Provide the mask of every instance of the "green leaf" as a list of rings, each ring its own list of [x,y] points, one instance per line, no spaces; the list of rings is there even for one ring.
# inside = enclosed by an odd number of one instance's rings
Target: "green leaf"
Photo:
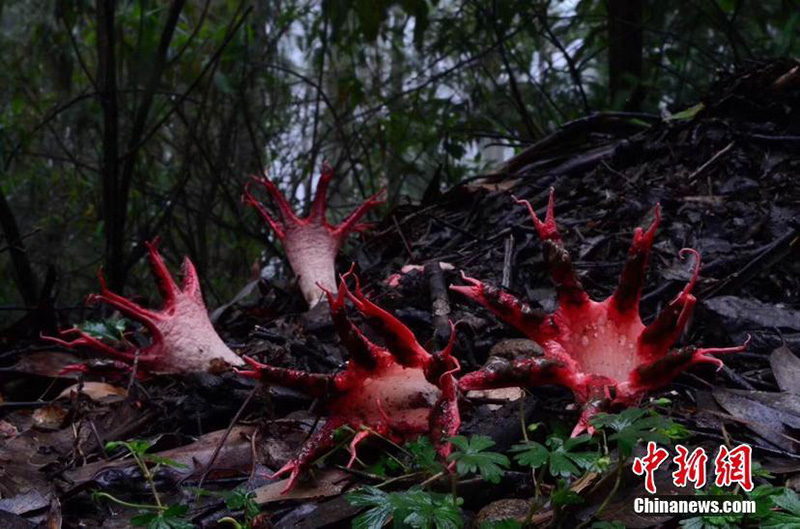
[[[443,470],[443,466],[438,460],[436,451],[430,439],[426,436],[422,436],[412,442],[406,443],[405,448],[412,456],[414,466],[433,474],[437,473]]]
[[[133,526],[141,527],[148,526],[150,522],[157,518],[159,514],[153,513],[144,513],[131,517],[130,521]]]
[[[174,460],[172,459],[157,455],[148,455],[143,455],[143,459],[147,462],[169,467],[174,468],[188,468],[188,465]]]
[[[703,103],[699,103],[695,105],[684,110],[671,115],[664,120],[667,121],[687,121],[692,119],[701,111],[706,107]]]
[[[354,506],[361,507],[370,507],[370,509],[354,518],[351,526],[355,529],[380,529],[389,521],[394,512],[394,507],[388,494],[377,488],[367,486],[346,496],[349,503]]]
[[[514,519],[505,519],[503,520],[485,521],[480,524],[479,529],[520,529],[523,527],[522,523]]]
[[[565,482],[562,479],[559,483],[559,487],[553,492],[550,499],[553,505],[559,506],[574,505],[583,503],[583,498],[578,494],[567,487]]]
[[[555,477],[561,476],[565,477],[580,475],[582,470],[586,470],[595,466],[600,458],[600,452],[580,452],[572,451],[573,449],[584,445],[592,441],[591,436],[585,435],[563,440],[557,436],[551,436],[547,441],[547,447],[538,443],[530,442],[513,447],[511,451],[519,454],[514,458],[521,464],[527,465],[535,469],[549,463],[549,473]]]
[[[112,441],[106,443],[105,448],[108,451],[112,451],[120,447],[124,447],[132,454],[138,456],[143,456],[152,446],[151,442],[144,440],[133,440],[129,441]]]
[[[79,329],[93,337],[112,342],[119,341],[124,339],[123,334],[126,328],[127,320],[121,318],[119,319],[109,319],[98,321],[87,321],[77,325]]]
[[[796,517],[797,517],[797,522],[800,523],[800,498],[796,492],[788,488],[784,490],[782,495],[777,495],[773,497],[773,503],[777,506],[787,511]]]
[[[494,441],[486,436],[475,435],[468,440],[465,436],[458,436],[451,438],[451,442],[458,450],[451,453],[448,459],[456,462],[457,472],[462,476],[477,472],[487,481],[498,484],[505,471],[501,467],[507,468],[510,466],[510,461],[505,455],[494,452],[485,451],[495,445]]]
[[[357,529],[380,529],[391,519],[395,519],[395,525],[419,528],[458,529],[463,523],[459,508],[460,501],[453,501],[452,496],[439,494],[429,493],[420,489],[411,489],[407,491],[387,493],[374,487],[365,487],[346,496],[348,500],[353,506],[370,507],[367,511],[354,518],[352,526]]]
[[[243,511],[248,520],[254,518],[260,514],[260,508],[258,504],[255,500],[255,493],[242,488],[238,488],[228,492],[223,495],[227,507],[232,510],[237,511]]]
[[[158,513],[143,513],[135,516],[130,519],[131,525],[139,527],[146,527],[149,529],[194,529],[194,524],[182,518],[189,512],[189,507],[185,505],[174,505]]]
[[[165,517],[181,517],[186,515],[189,511],[189,507],[186,505],[177,504],[179,505],[169,506],[163,513]]]
[[[510,451],[517,454],[514,458],[517,462],[523,465],[529,466],[534,469],[540,468],[548,461],[550,452],[543,444],[530,441],[526,443],[513,446]]]
[[[669,444],[672,438],[683,437],[687,432],[683,427],[670,419],[660,416],[656,412],[637,408],[629,408],[618,414],[598,414],[590,420],[595,429],[609,430],[616,432],[609,437],[609,441],[616,441],[621,452],[626,457],[631,454],[635,445],[640,441],[653,441],[660,444]]]

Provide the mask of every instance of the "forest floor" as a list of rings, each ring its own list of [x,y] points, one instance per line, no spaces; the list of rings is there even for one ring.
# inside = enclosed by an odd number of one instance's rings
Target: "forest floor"
[[[571,123],[520,153],[494,174],[478,175],[441,194],[435,181],[421,204],[397,207],[375,230],[339,254],[339,271],[355,261],[364,288],[374,300],[412,329],[419,342],[435,349],[444,330],[434,312],[459,323],[456,353],[466,374],[523,335],[464,297],[436,286],[463,283],[459,272],[505,289],[544,311],[555,309],[555,293],[542,258],[542,246],[525,208],[513,204],[511,195],[530,200],[536,211],[543,211],[551,186],[555,189],[557,222],[582,282],[593,299],[604,299],[615,290],[635,226],[648,226],[656,203],[663,209],[640,307],[645,324],[681,290],[691,275],[691,265],[677,256],[687,246],[702,253],[703,265],[695,292],[699,305],[681,343],[709,347],[733,346],[752,336],[746,352],[724,357],[726,367],[696,366],[647,398],[641,406],[682,428],[682,443],[714,450],[722,443],[752,445],[756,484],[800,490],[800,261],[800,66],[789,60],[761,63],[721,79],[698,105],[670,117],[620,113],[597,114]],[[507,518],[574,528],[603,506],[599,518],[629,527],[677,526],[675,517],[644,518],[632,512],[632,498],[644,495],[642,478],[631,473],[629,463],[618,473],[613,452],[604,466],[554,477],[513,462],[494,484],[475,474],[455,479],[421,471],[403,475],[425,458],[425,442],[406,449],[375,438],[361,448],[359,464],[348,470],[346,443],[316,465],[312,476],[283,496],[283,483],[264,477],[293,456],[320,419],[310,398],[228,373],[117,382],[58,373],[75,355],[38,340],[19,338],[30,319],[4,331],[0,367],[0,528],[66,527],[128,527],[142,504],[153,504],[152,484],[165,504],[190,506],[176,509],[174,517],[198,527],[215,527],[227,515],[263,527],[346,527],[364,509],[346,496],[361,485],[379,485],[395,477],[384,489],[402,491],[424,482],[424,490],[447,495],[456,486],[465,525]],[[323,373],[340,370],[346,359],[325,309],[304,313],[302,296],[292,286],[261,280],[243,291],[251,293],[213,312],[221,336],[235,350],[269,364]],[[524,437],[520,422],[529,426],[525,434],[540,440],[569,431],[579,418],[569,390],[545,386],[526,393],[507,391],[461,400],[462,436],[490,436],[494,453],[505,454]],[[438,262],[453,264],[452,270],[410,270],[392,287],[386,281],[405,265]],[[145,444],[108,450],[104,442],[147,439],[146,452],[166,459],[144,457]],[[159,467],[149,484],[133,454]],[[242,509],[256,502],[265,516],[257,522]],[[672,492],[666,467],[657,478],[664,494]],[[426,496],[436,510],[439,496]]]

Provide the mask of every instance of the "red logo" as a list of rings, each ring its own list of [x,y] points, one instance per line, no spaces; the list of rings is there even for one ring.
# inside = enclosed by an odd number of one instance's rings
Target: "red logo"
[[[647,447],[647,453],[644,457],[634,459],[632,469],[635,474],[640,475],[645,475],[645,487],[648,492],[655,494],[656,490],[654,479],[654,473],[663,462],[669,457],[669,453],[664,448],[658,448],[655,442],[649,441]]]
[[[714,461],[716,478],[715,483],[718,486],[729,486],[733,484],[741,485],[747,491],[751,491],[753,488],[751,469],[751,462],[752,448],[748,445],[744,444],[736,447],[730,450],[724,446],[720,446],[719,452]]]
[[[674,484],[679,487],[686,487],[688,482],[693,482],[696,489],[702,488],[706,483],[706,465],[708,457],[704,449],[699,447],[694,449],[690,454],[687,448],[679,444],[676,447],[677,454],[672,461],[679,467],[672,475]]]
[[[728,487],[735,484],[750,492],[753,488],[751,461],[752,449],[749,445],[743,444],[730,449],[725,446],[721,446],[714,460],[715,485],[721,487]],[[707,481],[707,465],[709,458],[704,449],[699,447],[691,451],[684,446],[679,444],[675,448],[677,453],[672,460],[678,467],[672,474],[673,482],[677,487],[687,487],[691,482],[696,490],[705,486]],[[644,456],[635,458],[631,469],[635,474],[645,476],[645,489],[652,494],[656,494],[655,477],[655,472],[669,457],[668,451],[657,446],[655,442],[651,441],[647,443],[647,452]]]

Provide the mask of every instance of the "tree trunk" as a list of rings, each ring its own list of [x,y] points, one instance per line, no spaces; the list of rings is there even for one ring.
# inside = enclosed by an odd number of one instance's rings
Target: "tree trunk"
[[[15,217],[1,189],[0,191],[0,225],[3,231],[12,263],[15,281],[19,292],[26,306],[35,307],[38,303],[38,291],[36,277],[27,254]]]
[[[115,50],[115,0],[97,0],[96,6],[97,26],[97,50],[98,54],[97,79],[98,98],[103,112],[102,159],[101,164],[105,245],[105,265],[110,287],[120,291],[125,281],[124,244],[124,233],[126,213],[119,201],[119,137],[117,88]]]
[[[119,105],[117,87],[115,49],[115,0],[97,0],[97,34],[98,60],[97,79],[98,95],[103,112],[103,153],[102,166],[103,210],[105,229],[105,260],[109,286],[113,289],[121,291],[124,285],[129,267],[125,260],[125,232],[129,196],[137,154],[146,138],[147,119],[166,63],[167,52],[180,16],[185,0],[172,0],[157,51],[148,69],[148,76],[139,106],[134,115],[132,127],[125,152],[120,157],[119,116]]]
[[[642,19],[643,9],[641,0],[608,0],[608,27],[609,49],[608,59],[609,69],[609,96],[612,107],[619,107],[624,97],[624,109],[630,111],[638,111],[645,95],[641,84],[643,65],[643,40]]]

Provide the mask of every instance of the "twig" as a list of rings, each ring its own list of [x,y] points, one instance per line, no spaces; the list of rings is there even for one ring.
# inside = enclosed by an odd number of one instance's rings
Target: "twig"
[[[257,384],[251,391],[236,413],[214,451],[202,474],[198,484],[198,489],[202,489],[203,484],[210,471],[231,431],[241,416],[244,410],[250,402],[258,389]]]
[[[729,151],[730,151],[734,145],[734,143],[732,140],[728,145],[713,155],[708,161],[703,164],[688,177],[688,181],[692,182],[701,174],[717,161],[721,157]]]
[[[791,253],[792,248],[800,244],[800,235],[795,227],[776,240],[750,261],[736,271],[730,274],[722,281],[708,290],[700,293],[699,299],[707,299],[740,288],[756,275],[763,273]]]
[[[424,268],[425,274],[428,278],[434,328],[434,339],[437,343],[437,347],[443,347],[448,341],[450,337],[450,327],[449,323],[450,307],[447,287],[444,278],[440,263],[436,261],[425,263]]]
[[[413,251],[412,250],[399,224],[395,215],[392,215],[392,220],[400,236],[402,241],[412,263],[415,260]]]
[[[17,242],[24,240],[28,238],[41,232],[43,228],[37,227],[32,231],[26,234],[20,236],[17,240]],[[4,252],[8,250],[12,247],[12,244],[8,244],[0,248],[0,253]]]
[[[505,289],[509,289],[510,287],[512,276],[512,260],[515,244],[515,240],[513,234],[509,234],[505,241],[504,250],[504,256],[501,286]]]

